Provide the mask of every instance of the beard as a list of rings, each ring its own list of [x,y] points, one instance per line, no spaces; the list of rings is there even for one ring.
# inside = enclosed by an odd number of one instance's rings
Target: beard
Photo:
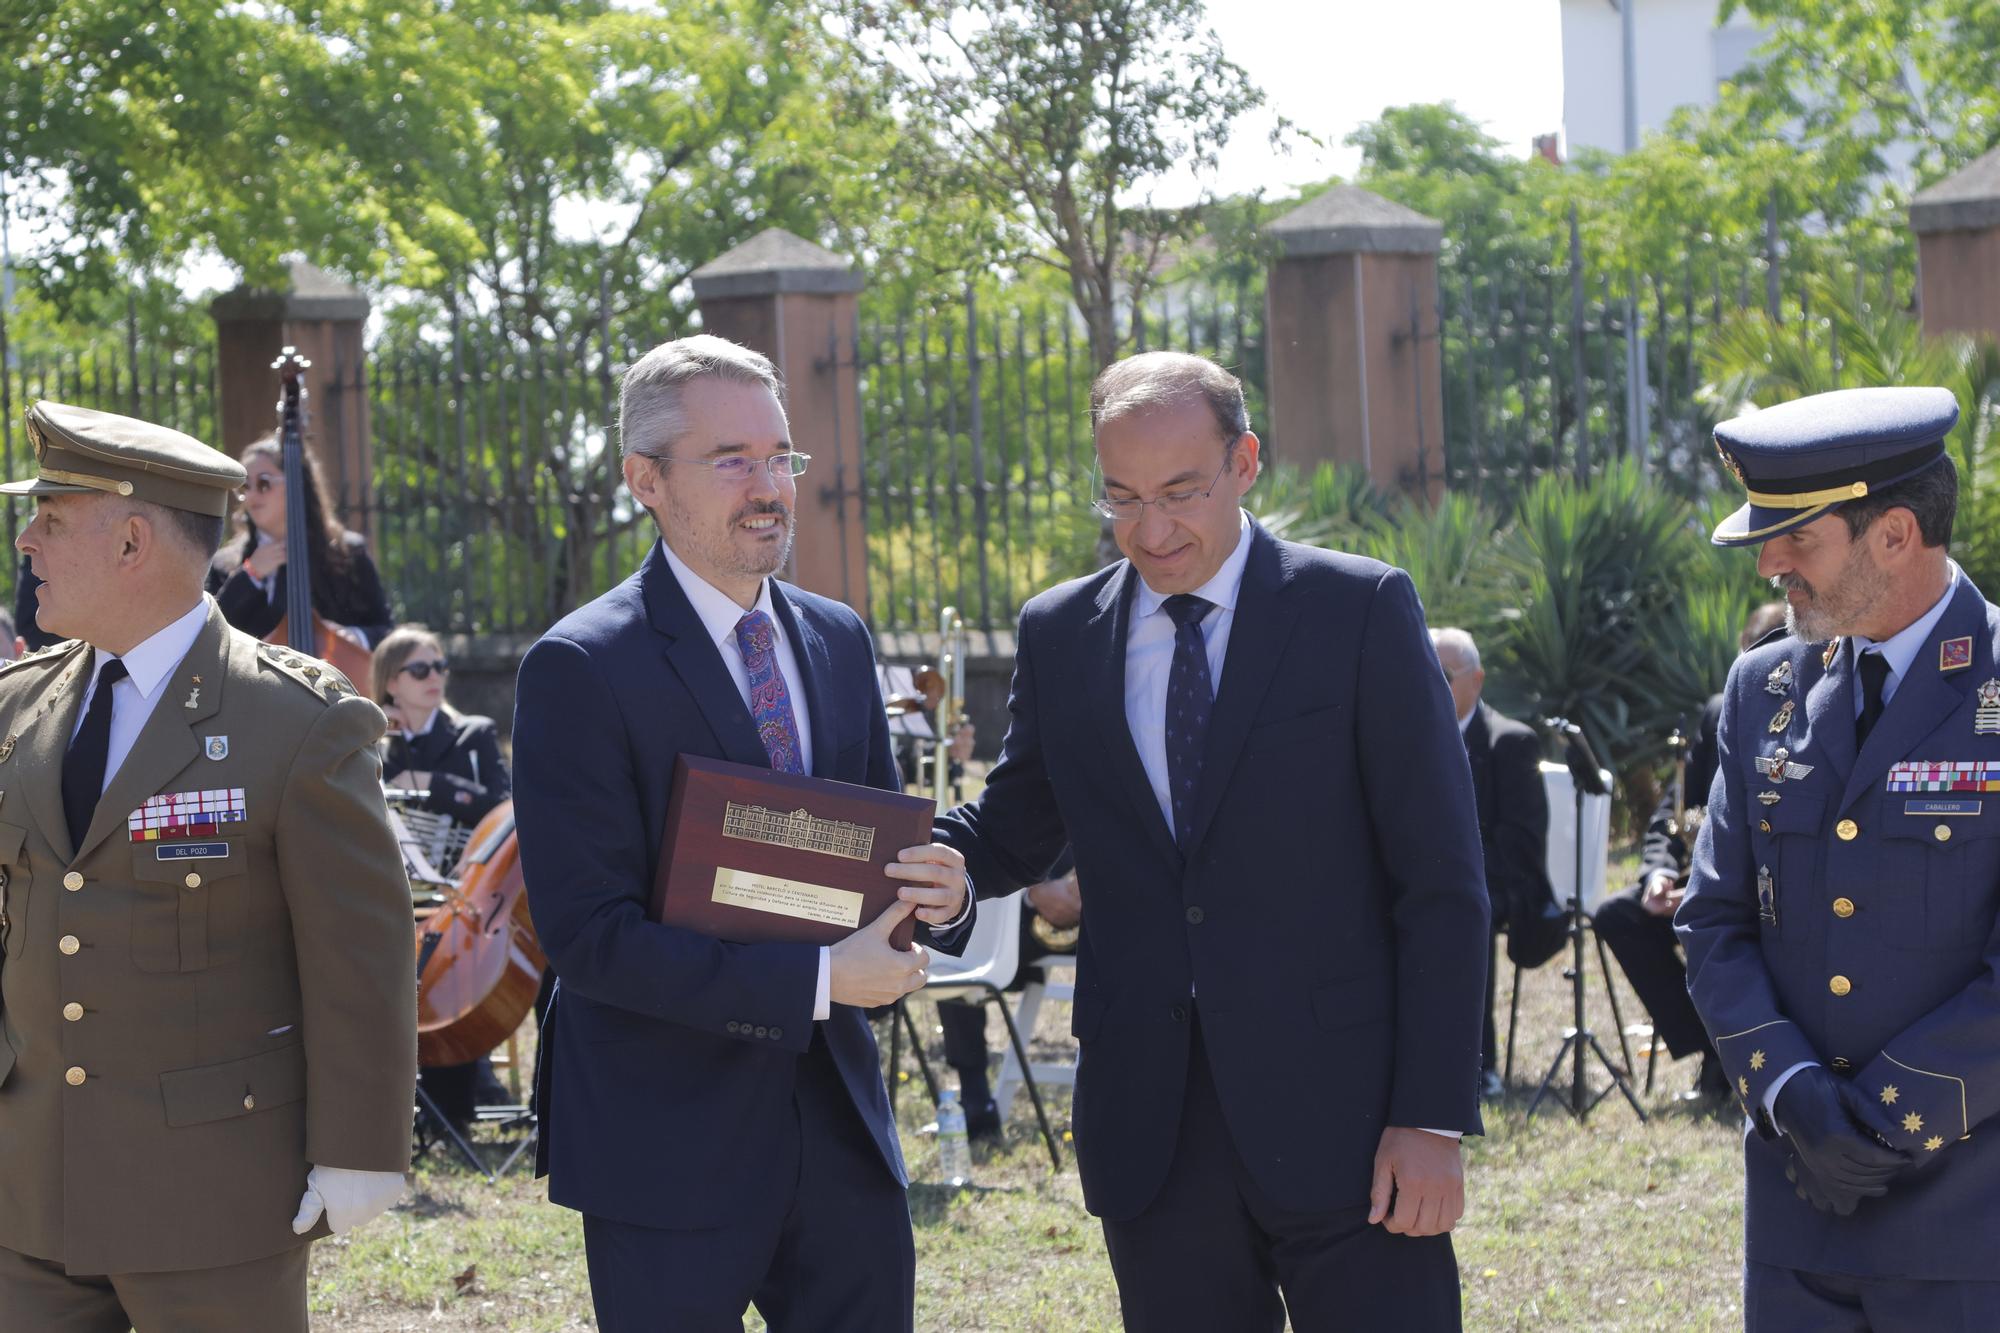
[[[1889,582],[1887,574],[1875,565],[1864,544],[1854,544],[1836,577],[1820,590],[1797,574],[1774,576],[1770,581],[1774,588],[1785,593],[1800,592],[1806,599],[1803,607],[1786,597],[1786,624],[1789,632],[1807,643],[1820,643],[1851,632],[1856,623],[1888,594]]]
[[[703,520],[683,505],[674,486],[666,488],[666,515],[672,530],[682,534],[701,562],[721,574],[747,578],[764,578],[776,573],[789,562],[794,544],[795,526],[791,509],[781,502],[749,502],[732,512],[725,523],[718,525]],[[770,544],[760,543],[748,549],[737,540],[741,522],[756,517],[774,517],[783,534],[781,542]]]

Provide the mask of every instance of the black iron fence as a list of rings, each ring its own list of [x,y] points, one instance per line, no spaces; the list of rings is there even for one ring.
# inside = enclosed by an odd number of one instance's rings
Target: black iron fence
[[[1079,322],[1067,304],[1007,302],[967,291],[960,306],[917,310],[863,328],[858,341],[863,427],[863,502],[866,519],[871,619],[881,630],[930,630],[944,605],[956,606],[970,628],[1010,628],[1022,602],[1041,588],[1097,567],[1101,525],[1089,506],[1094,487],[1087,395],[1096,370]],[[1261,291],[1172,290],[1138,315],[1126,329],[1133,350],[1172,348],[1210,355],[1244,379],[1253,423],[1263,428],[1265,395]]]

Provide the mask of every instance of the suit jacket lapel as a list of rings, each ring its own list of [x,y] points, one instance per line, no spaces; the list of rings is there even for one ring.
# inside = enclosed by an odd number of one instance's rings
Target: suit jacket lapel
[[[1820,668],[1820,677],[1811,684],[1805,696],[1808,733],[1820,758],[1827,762],[1841,784],[1854,769],[1855,757],[1853,674],[1849,644],[1839,644],[1828,667],[1818,668],[1825,650],[1808,644],[1796,659],[1801,674]],[[1782,699],[1772,698],[1773,711],[1782,706]]]
[[[1861,749],[1842,796],[1843,810],[1876,783],[1894,762],[1911,756],[1911,751],[1962,706],[1975,678],[1983,679],[1981,667],[1991,672],[1991,649],[1984,598],[1963,575],[1952,599]],[[1940,645],[1948,640],[1970,637],[1974,644],[1973,665],[1947,674],[1940,671]]]
[[[836,745],[832,723],[832,708],[823,686],[831,677],[831,661],[828,646],[816,627],[795,612],[777,580],[771,583],[773,607],[778,621],[794,650],[803,679],[799,682],[806,706],[813,756],[812,771],[815,776],[832,777]]]
[[[666,641],[662,647],[667,661],[698,706],[700,716],[714,736],[724,758],[748,766],[769,767],[770,762],[739,689],[665,559],[661,545],[657,542],[642,573],[642,591],[652,626]]]
[[[1280,595],[1288,578],[1280,545],[1254,522],[1247,537],[1252,543],[1231,623],[1228,647],[1205,748],[1190,834],[1185,845],[1191,851],[1199,843],[1217,809],[1248,734],[1267,693],[1298,608]]]
[[[1180,855],[1137,752],[1127,720],[1125,693],[1125,669],[1131,607],[1139,579],[1128,561],[1105,584],[1098,596],[1096,613],[1086,624],[1080,645],[1085,661],[1085,693],[1104,742],[1106,754],[1113,770],[1109,788],[1124,794],[1150,838],[1171,857]],[[1042,685],[1045,690],[1059,684],[1052,681]]]
[[[193,728],[221,710],[230,630],[218,607],[211,602],[208,617],[193,646],[163,684],[146,723],[104,791],[77,857],[85,855],[114,832],[124,829],[131,811],[167,786],[180,773],[199,758],[203,750]]]
[[[95,654],[85,645],[72,652],[73,659],[59,675],[54,688],[21,727],[15,739],[11,763],[23,776],[23,794],[36,827],[65,864],[74,860],[61,793],[61,771],[71,734],[75,727]]]

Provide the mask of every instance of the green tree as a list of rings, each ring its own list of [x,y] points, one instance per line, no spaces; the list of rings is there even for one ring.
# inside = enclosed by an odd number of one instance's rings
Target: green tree
[[[1176,169],[1210,170],[1240,115],[1262,103],[1261,94],[1206,25],[1203,0],[849,0],[843,9],[855,41],[897,89],[897,108],[924,163],[909,181],[951,205],[977,199],[991,211],[999,260],[1050,265],[1060,272],[1087,331],[1092,357],[1100,367],[1115,360],[1125,342],[1117,310],[1142,306],[1169,245],[1198,231],[1199,210],[1153,208],[1140,198],[1151,182]]]

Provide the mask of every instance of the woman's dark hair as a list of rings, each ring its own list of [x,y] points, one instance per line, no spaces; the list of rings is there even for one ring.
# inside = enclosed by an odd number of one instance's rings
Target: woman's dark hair
[[[333,586],[332,580],[346,578],[351,561],[346,530],[327,510],[322,498],[324,491],[315,459],[309,449],[302,451],[305,508],[310,545],[309,551],[315,604],[323,603]],[[265,456],[282,472],[282,449],[274,432],[254,441],[241,452],[239,459],[248,470],[253,457]],[[241,516],[245,532],[238,554],[238,565],[256,549],[259,532],[246,507]]]

